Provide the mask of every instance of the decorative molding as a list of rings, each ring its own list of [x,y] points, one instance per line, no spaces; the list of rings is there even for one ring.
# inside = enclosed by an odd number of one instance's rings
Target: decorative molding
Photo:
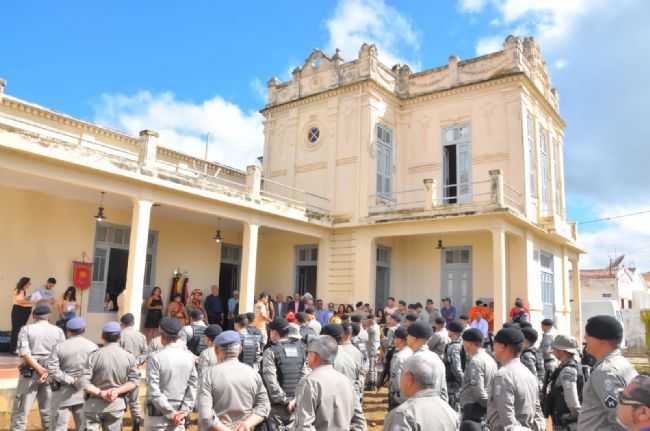
[[[472,158],[472,164],[476,165],[477,164],[491,163],[494,162],[506,161],[510,159],[510,155],[507,153],[485,153]]]
[[[310,163],[301,165],[295,165],[295,172],[298,173],[305,173],[319,170],[326,169],[328,165],[329,164],[325,161],[321,162]]]
[[[336,166],[342,166],[352,164],[354,164],[358,162],[358,156],[353,156],[349,157],[336,159]]]
[[[284,176],[288,175],[287,174],[287,170],[285,169],[281,169],[283,170],[279,170],[271,171],[269,177],[272,178]]]
[[[435,172],[440,170],[441,169],[441,165],[442,164],[433,162],[434,163],[426,163],[422,164],[414,165],[408,168],[408,173],[411,174],[431,172]]]

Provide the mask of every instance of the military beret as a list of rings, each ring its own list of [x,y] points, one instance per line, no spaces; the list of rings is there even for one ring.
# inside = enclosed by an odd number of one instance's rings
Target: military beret
[[[607,315],[598,315],[588,319],[585,329],[586,335],[597,339],[621,342],[623,335],[623,328],[615,317]]]
[[[102,328],[102,333],[110,334],[119,333],[121,332],[121,328],[119,323],[115,321],[110,321],[106,323],[105,323]]]
[[[464,328],[463,324],[460,322],[455,320],[447,323],[447,330],[451,332],[458,333],[462,333]]]
[[[426,323],[421,321],[417,321],[409,326],[407,330],[408,335],[421,339],[429,339],[433,334],[432,328]]]
[[[358,314],[353,314],[350,318],[351,322],[358,323],[360,323],[363,319],[362,320],[362,315]]]
[[[72,319],[68,320],[66,324],[66,328],[69,330],[76,331],[81,330],[86,328],[86,323],[83,318],[77,317],[73,317]]]
[[[182,326],[181,322],[177,319],[169,317],[163,317],[159,323],[159,327],[162,333],[173,337],[177,336],[181,330]]]
[[[402,318],[402,316],[400,312],[398,311],[396,311],[391,314],[390,315],[389,317],[394,320],[398,322],[401,322]]]
[[[322,327],[321,331],[321,335],[328,335],[332,337],[338,342],[341,340],[343,333],[343,328],[341,324],[329,324]]]
[[[519,322],[519,328],[523,330],[525,328],[533,328],[533,326],[530,322],[526,321],[521,321],[523,322]]]
[[[439,316],[435,318],[434,322],[439,325],[445,323],[445,319]]]
[[[223,330],[221,326],[217,324],[211,324],[205,329],[204,334],[207,337],[211,340],[214,340],[219,334],[223,332]]]
[[[411,322],[415,322],[419,319],[418,318],[417,314],[413,312],[410,312],[405,315],[406,320],[407,320]]]
[[[466,341],[480,343],[484,342],[483,341],[483,335],[481,331],[477,328],[471,328],[469,329],[468,329],[462,333],[462,339]]]
[[[501,329],[494,338],[494,341],[506,345],[514,345],[522,343],[524,340],[524,336],[521,330],[513,327]]]
[[[122,315],[120,319],[120,322],[125,325],[132,325],[134,322],[134,317],[132,313],[127,313],[123,315]]]
[[[285,332],[289,330],[289,322],[286,320],[282,318],[276,318],[271,322],[270,322],[268,326],[270,330],[275,330],[281,332]]]
[[[44,303],[40,303],[42,304],[38,304],[34,307],[33,314],[36,316],[46,315],[51,313],[51,309],[49,305]]]
[[[554,321],[552,319],[548,318],[542,320],[541,325],[548,326],[552,326],[554,325]]]
[[[406,339],[408,335],[408,332],[406,327],[400,326],[394,331],[394,338]]]
[[[228,331],[224,331],[215,338],[214,343],[219,346],[223,347],[234,344],[241,343],[241,337],[239,333],[231,330],[226,330]]]
[[[534,328],[530,327],[525,327],[521,329],[521,331],[525,339],[532,345],[533,344],[537,341],[538,337],[538,333],[537,332]]]

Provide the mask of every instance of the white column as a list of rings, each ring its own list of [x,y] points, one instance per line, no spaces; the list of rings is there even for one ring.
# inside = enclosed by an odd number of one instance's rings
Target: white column
[[[498,331],[507,320],[507,305],[506,278],[506,248],[505,231],[501,228],[492,229],[492,261],[493,281],[494,303],[494,328]]]
[[[151,209],[153,204],[152,201],[135,199],[133,203],[131,227],[127,273],[126,287],[122,295],[123,303],[120,309],[121,313],[132,313],[135,318],[135,327],[140,328],[141,313],[143,301],[143,290],[145,271]]]
[[[333,301],[330,297],[329,286],[328,279],[329,281],[329,272],[330,250],[331,244],[329,236],[320,238],[318,246],[317,276],[317,297],[322,299],[326,302]]]
[[[355,273],[355,284],[353,288],[353,296],[350,300],[351,304],[361,300],[365,303],[374,304],[375,295],[376,263],[376,243],[375,239],[363,233],[358,233],[356,238]]]
[[[580,273],[579,256],[572,260],[571,279],[572,298],[571,309],[572,312],[571,333],[580,344],[582,341],[583,330],[582,325],[582,319],[580,281]]]
[[[239,297],[239,308],[240,312],[250,312],[254,311],[255,297],[256,269],[256,263],[258,243],[259,224],[244,223],[242,243],[242,252],[241,273]]]

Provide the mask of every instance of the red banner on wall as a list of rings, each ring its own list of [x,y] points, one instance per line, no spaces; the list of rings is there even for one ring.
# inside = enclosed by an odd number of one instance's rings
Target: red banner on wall
[[[73,264],[73,283],[75,287],[82,290],[87,289],[91,286],[92,265],[91,263],[74,261]]]

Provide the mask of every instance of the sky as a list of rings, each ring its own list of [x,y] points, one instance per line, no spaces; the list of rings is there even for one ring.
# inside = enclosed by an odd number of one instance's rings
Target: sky
[[[237,167],[253,163],[262,152],[263,130],[259,109],[264,105],[267,81],[273,76],[288,81],[292,69],[301,65],[315,47],[331,55],[337,47],[345,60],[354,59],[362,42],[376,43],[381,59],[388,64],[408,63],[414,71],[445,65],[450,54],[466,59],[500,49],[507,35],[534,36],[540,44],[554,85],[560,91],[560,112],[567,124],[564,146],[568,217],[579,222],[650,210],[650,45],[650,0],[447,0],[425,1],[354,0],[299,2],[286,0],[247,3],[200,0],[191,2],[114,0],[110,2],[9,0],[3,2],[3,42],[0,54],[0,78],[7,80],[7,94],[132,134],[146,128],[160,131],[163,144],[203,157],[206,139],[209,143],[208,158]],[[604,267],[615,254],[626,254],[628,264],[650,271],[650,213],[603,222],[579,224],[581,246],[588,250],[581,267]]]

